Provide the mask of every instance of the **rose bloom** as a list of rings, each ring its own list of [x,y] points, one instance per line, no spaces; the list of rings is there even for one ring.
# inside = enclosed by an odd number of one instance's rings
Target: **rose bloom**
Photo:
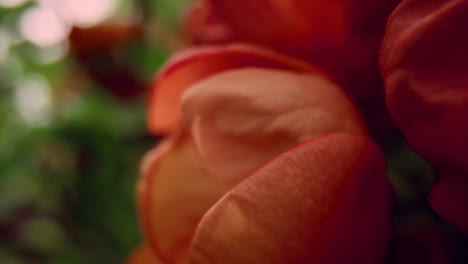
[[[145,157],[138,189],[140,216],[148,243],[163,263],[297,263],[303,262],[338,263],[349,260],[353,263],[377,263],[386,253],[389,229],[389,193],[384,156],[368,135],[354,105],[338,85],[320,70],[295,59],[248,45],[233,44],[229,46],[194,48],[176,56],[161,73],[156,85],[154,100],[171,103],[156,103],[148,115],[155,116],[161,111],[171,114],[152,121],[152,130],[173,131],[172,135]]]
[[[326,71],[356,103],[372,134],[380,138],[394,130],[394,125],[386,109],[384,91],[378,65],[378,53],[384,33],[388,15],[401,0],[232,0],[207,0],[196,2],[189,10],[185,18],[186,31],[193,42],[199,44],[216,44],[230,42],[235,40],[258,44],[272,48],[280,52],[306,61]]]
[[[383,95],[384,91],[379,72],[379,51],[388,16],[399,1],[358,0],[283,0],[210,0],[195,8],[186,19],[207,26],[203,28],[187,28],[199,45],[174,55],[160,71],[152,88],[148,109],[148,129],[154,134],[168,136],[146,155],[142,163],[137,192],[138,208],[146,242],[129,258],[128,263],[355,263],[372,264],[381,263],[388,250],[390,225],[390,189],[386,175],[385,157],[368,132],[373,125],[368,116],[376,112],[371,102],[384,109]],[[453,83],[448,79],[437,79],[449,69],[426,63],[428,49],[417,49],[435,41],[433,47],[443,46],[443,39],[454,37],[440,20],[466,6],[466,1],[419,1],[403,1],[391,16],[380,59],[390,111],[411,145],[428,160],[454,177],[443,177],[430,196],[432,204],[445,210],[448,201],[461,201],[441,214],[455,216],[446,218],[463,227],[463,213],[459,214],[465,200],[437,190],[441,185],[450,190],[462,177],[464,160],[450,152],[450,146],[436,148],[443,141],[429,140],[421,129],[429,125],[428,111],[433,114],[431,93],[444,92],[437,85],[453,84],[462,95],[462,77]],[[440,113],[440,128],[433,128],[432,135],[445,136],[443,126],[456,126],[454,109],[465,109],[467,104],[455,107],[455,99],[464,100],[450,92]],[[433,87],[426,93],[425,74]],[[423,27],[436,25],[442,25],[426,32]],[[461,131],[457,138],[448,140],[466,140]],[[204,42],[229,44],[200,45]],[[197,12],[203,12],[204,18],[196,17]],[[426,66],[432,70],[421,75]],[[462,20],[461,16],[453,16],[454,21]]]

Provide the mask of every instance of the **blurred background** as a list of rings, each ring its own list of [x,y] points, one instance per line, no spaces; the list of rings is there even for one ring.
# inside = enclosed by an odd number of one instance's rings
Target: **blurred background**
[[[178,44],[179,19],[187,0],[152,1],[146,0],[0,0],[0,264],[25,263],[121,263],[129,253],[141,240],[135,212],[134,189],[140,157],[158,141],[147,134],[145,124],[145,93],[157,69]]]
[[[145,125],[146,94],[155,73],[169,55],[187,44],[181,20],[191,0],[0,0],[0,264],[47,263],[122,263],[142,238],[137,222],[134,195],[140,158],[159,141],[147,133]],[[395,189],[394,226],[392,246],[386,263],[419,263],[423,264],[468,263],[468,238],[439,219],[428,206],[425,197],[435,180],[431,167],[409,149],[400,135],[382,143],[389,159],[389,177]],[[204,37],[217,39],[216,33]],[[197,30],[193,24],[185,27]],[[192,42],[204,42],[193,38]]]

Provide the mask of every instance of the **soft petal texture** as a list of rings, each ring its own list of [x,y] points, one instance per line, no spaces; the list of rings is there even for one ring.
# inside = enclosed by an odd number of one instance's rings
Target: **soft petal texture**
[[[382,73],[385,81],[388,107],[397,124],[405,135],[409,144],[421,155],[446,174],[457,174],[468,178],[468,156],[465,152],[468,148],[468,124],[466,120],[468,113],[468,38],[467,30],[468,26],[468,0],[405,0],[390,17],[387,33],[383,43],[381,62]],[[465,219],[456,220],[456,215],[450,216],[446,210],[442,216],[467,231],[468,223]],[[445,201],[448,208],[453,206],[448,204],[464,204],[458,200],[449,201],[448,198],[466,200],[466,193],[447,195]],[[466,211],[468,207],[456,209]],[[437,205],[436,210],[441,211],[441,207]],[[452,192],[446,188],[447,193]]]
[[[437,213],[462,230],[466,234],[468,234],[468,197],[467,193],[468,189],[468,178],[466,175],[446,174],[441,177],[439,182],[434,187],[429,194],[428,198],[432,206]]]
[[[159,134],[167,133],[173,130],[179,125],[182,120],[181,106],[180,102],[182,94],[188,87],[197,82],[216,73],[226,70],[245,67],[259,67],[285,69],[295,70],[301,72],[317,72],[320,71],[308,64],[292,58],[261,48],[244,44],[233,44],[222,46],[208,46],[191,48],[177,54],[170,60],[159,74],[152,88],[148,109],[148,125],[149,129],[152,133]]]
[[[183,96],[183,109],[197,149],[201,156],[205,166],[212,174],[222,178],[224,182],[231,186],[239,182],[265,163],[284,151],[309,139],[332,133],[341,132],[352,134],[366,134],[365,130],[354,106],[338,85],[320,74],[308,74],[289,71],[257,68],[244,68],[220,73],[194,84]]]
[[[351,92],[363,96],[381,87],[370,87],[367,79],[378,78],[378,51],[385,27],[387,16],[400,0],[256,0],[209,0],[212,4],[231,26],[239,38],[263,44],[277,49],[290,55],[297,56],[323,68],[332,74],[333,78],[343,83],[361,84],[347,86],[346,88],[357,90]],[[363,81],[367,85],[362,85]]]
[[[137,194],[140,216],[145,234],[149,243],[158,256],[167,263],[184,263],[187,249],[196,226],[203,215],[221,196],[224,192],[224,187],[215,178],[210,176],[199,164],[189,136],[184,132],[174,136],[160,145],[154,150],[147,154],[142,164],[142,174],[138,186]]]
[[[199,0],[190,6],[185,17],[184,22],[185,31],[192,42],[196,44],[211,44],[224,43],[235,40],[235,35],[232,29],[226,23],[221,16],[215,12],[210,3],[204,0]]]
[[[334,134],[311,140],[284,153],[260,169],[225,195],[202,219],[193,240],[191,255],[191,263],[234,263],[257,264],[312,263],[329,264],[344,263],[375,264],[380,262],[387,249],[390,216],[389,211],[389,186],[387,181],[384,157],[376,145],[366,138],[342,134]]]
[[[134,250],[131,255],[126,261],[125,264],[163,264],[163,262],[157,258],[157,257],[152,250],[148,245],[142,245]]]

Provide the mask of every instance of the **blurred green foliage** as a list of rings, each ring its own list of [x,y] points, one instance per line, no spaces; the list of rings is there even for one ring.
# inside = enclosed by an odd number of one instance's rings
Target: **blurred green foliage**
[[[158,141],[147,134],[145,124],[145,94],[130,98],[115,96],[110,89],[95,81],[83,67],[88,67],[69,53],[57,59],[45,59],[49,48],[37,46],[23,39],[19,30],[19,21],[24,12],[38,3],[30,1],[20,6],[13,8],[0,7],[0,263],[121,263],[133,248],[141,242],[141,236],[137,222],[134,195],[134,188],[138,173],[139,159]],[[140,1],[121,0],[112,19],[119,23],[119,17],[142,17],[140,26],[151,33],[151,27],[161,27],[174,34],[179,28],[179,17],[187,1]],[[116,50],[128,61],[136,78],[148,87],[154,74],[171,51],[158,36],[143,36]],[[31,93],[29,115],[27,95],[20,91],[28,83],[33,85],[33,90],[47,91],[46,106],[33,107],[44,95]],[[8,36],[8,43],[2,45],[2,36]],[[112,71],[113,63],[105,70]]]

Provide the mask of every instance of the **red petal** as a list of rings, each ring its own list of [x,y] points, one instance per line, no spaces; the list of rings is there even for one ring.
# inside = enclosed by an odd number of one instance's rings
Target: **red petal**
[[[468,123],[464,121],[468,115],[468,37],[466,33],[468,26],[468,2],[463,0],[438,1],[416,0],[405,0],[395,11],[389,20],[388,31],[382,50],[381,66],[386,85],[388,107],[396,122],[405,135],[409,144],[424,157],[447,174],[453,173],[463,175],[468,178],[468,157],[466,153],[468,146]],[[466,217],[455,221],[455,216],[444,215],[453,222],[466,221]],[[451,184],[451,188],[455,188],[456,184]],[[446,204],[447,209],[453,206]],[[450,180],[442,179],[442,183]],[[448,189],[443,192],[451,193]]]
[[[203,215],[221,196],[224,192],[224,187],[213,177],[206,173],[204,169],[200,166],[196,156],[189,136],[184,133],[173,137],[159,146],[145,157],[142,166],[142,174],[138,186],[138,201],[140,216],[145,234],[153,250],[158,253],[159,257],[165,261],[171,263],[184,260],[192,236],[196,226]]]
[[[185,18],[184,24],[186,32],[194,44],[213,44],[224,43],[235,40],[235,36],[232,30],[221,17],[215,11],[211,6],[209,2],[202,0],[195,3],[190,7]]]
[[[301,37],[307,37],[315,33],[332,38],[340,38],[340,36],[346,29],[345,21],[346,19],[347,7],[339,1],[321,0],[310,1],[298,0],[285,1],[273,0],[259,0],[255,1],[239,0],[211,0],[212,5],[220,12],[233,27],[245,37],[262,42],[279,45],[294,41]]]
[[[465,31],[468,26],[468,1],[439,1],[413,0],[404,2],[392,16],[382,52],[382,69],[386,84],[388,106],[398,125],[406,135],[409,142],[415,149],[431,161],[438,163],[455,164],[468,171],[468,160],[466,154],[468,147],[468,123],[462,122],[468,114],[468,49],[468,36]]]
[[[229,185],[234,185],[285,150],[299,144],[305,140],[337,132],[360,134],[366,133],[354,106],[338,85],[318,74],[307,74],[288,71],[256,68],[247,68],[223,72],[197,83],[184,94],[183,107],[196,146],[207,168],[212,174],[222,178]]]
[[[182,118],[180,103],[181,96],[184,91],[193,84],[211,75],[225,70],[252,66],[257,67],[288,69],[303,72],[318,72],[317,69],[305,63],[286,56],[253,46],[237,44],[222,46],[210,46],[193,48],[182,52],[173,57],[159,75],[152,89],[152,93],[148,110],[148,124],[150,131],[157,134],[169,132],[177,127]]]
[[[380,262],[386,251],[390,224],[389,187],[386,178],[385,160],[383,155],[375,144],[365,138],[341,134],[334,134],[309,141],[283,154],[259,170],[228,193],[204,216],[194,237],[192,248],[192,263],[254,263],[258,264],[311,263],[331,264],[346,263],[374,264]]]
[[[212,4],[231,26],[239,38],[263,44],[277,49],[290,55],[297,56],[329,71],[334,78],[344,84],[352,83],[352,94],[360,93],[361,98],[379,87],[371,86],[368,79],[378,78],[377,62],[378,58],[378,51],[388,15],[400,0],[256,0],[209,0]],[[364,87],[361,82],[367,83]]]

